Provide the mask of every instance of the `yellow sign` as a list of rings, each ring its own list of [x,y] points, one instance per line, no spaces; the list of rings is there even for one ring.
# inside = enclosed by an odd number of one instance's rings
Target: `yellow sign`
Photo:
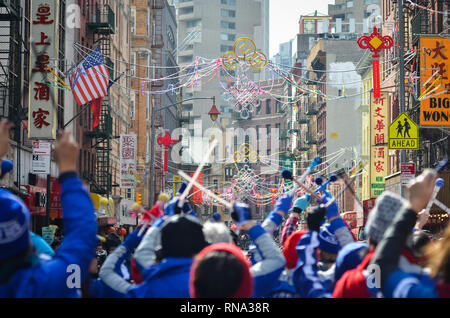
[[[390,100],[388,92],[381,92],[380,98],[375,99],[373,91],[371,94],[370,117],[371,152],[370,153],[370,198],[377,198],[385,190],[385,183],[384,179],[388,173],[388,148],[387,144],[388,140],[388,112],[390,108]]]
[[[420,125],[427,126],[450,126],[450,38],[436,37],[420,37],[420,58],[421,80],[419,102],[420,100]]]
[[[403,113],[395,119],[389,127],[389,149],[404,150],[419,150],[419,130],[417,124],[405,113]]]
[[[331,132],[330,135],[330,139],[337,139],[338,137],[338,133],[336,132]]]
[[[181,176],[173,176],[173,196],[174,198],[177,192],[177,189],[179,185],[179,184],[181,181]]]

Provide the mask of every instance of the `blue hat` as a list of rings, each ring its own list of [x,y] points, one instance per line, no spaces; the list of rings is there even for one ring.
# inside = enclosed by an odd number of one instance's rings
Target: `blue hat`
[[[29,229],[30,223],[30,214],[27,207],[22,200],[8,191],[0,188],[0,259],[5,259],[17,255],[30,245],[30,233]]]
[[[364,242],[353,242],[344,246],[341,251],[339,251],[335,264],[335,281],[338,281],[346,271],[356,268],[362,261],[365,255],[362,251],[363,250],[368,247],[368,244]]]
[[[337,254],[340,250],[340,246],[337,238],[335,234],[330,231],[330,224],[326,224],[326,225],[321,226],[319,236],[318,235],[319,243],[319,249],[325,252],[333,254]]]
[[[304,210],[307,208],[310,203],[310,196],[306,195],[303,195],[303,196],[297,199],[294,203],[293,208],[297,208],[303,211]]]
[[[214,221],[219,222],[221,221],[221,216],[220,214],[216,212],[216,213],[213,214],[212,217]]]

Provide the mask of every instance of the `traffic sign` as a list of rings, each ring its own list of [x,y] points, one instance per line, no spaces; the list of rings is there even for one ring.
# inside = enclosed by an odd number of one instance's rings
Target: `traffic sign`
[[[395,119],[389,127],[388,138],[389,136],[389,149],[404,150],[419,150],[419,130],[417,125],[406,113],[402,113]]]
[[[32,163],[32,167],[31,172],[34,174],[50,174],[51,152],[51,143],[42,141],[34,141],[33,144]]]

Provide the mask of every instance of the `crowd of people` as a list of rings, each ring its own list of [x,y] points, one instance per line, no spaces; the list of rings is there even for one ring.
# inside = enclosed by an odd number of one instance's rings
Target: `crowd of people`
[[[89,195],[76,173],[78,147],[69,132],[60,132],[54,148],[55,159],[58,167],[64,223],[64,237],[55,251],[30,230],[30,211],[19,198],[5,189],[0,189],[0,297],[13,298],[58,298],[62,297],[109,298],[297,298],[383,298],[450,297],[450,225],[440,240],[432,242],[421,229],[424,223],[423,211],[432,197],[437,172],[428,169],[407,186],[406,199],[397,200],[388,191],[378,198],[366,225],[367,241],[358,241],[340,215],[337,203],[329,192],[324,190],[320,201],[306,194],[295,199],[291,193],[286,193],[277,200],[272,211],[261,224],[253,220],[249,206],[239,202],[233,204],[232,218],[237,227],[235,232],[225,225],[218,214],[203,224],[187,202],[179,202],[184,186],[167,204],[158,203],[160,211],[150,217],[124,239],[108,237],[106,243],[98,240],[95,211]],[[0,158],[8,152],[10,124],[3,120],[0,124]],[[298,230],[298,221],[302,213],[306,214],[307,230]],[[238,242],[244,232],[250,241],[243,250]],[[279,232],[279,244],[273,237]]]

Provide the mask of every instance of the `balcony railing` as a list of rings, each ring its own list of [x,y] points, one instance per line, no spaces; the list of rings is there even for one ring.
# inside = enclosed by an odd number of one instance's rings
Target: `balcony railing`
[[[104,34],[115,34],[115,12],[111,9],[109,5],[105,5],[102,7],[97,7],[95,11],[95,15],[92,16],[92,21],[89,21],[87,24],[88,29],[97,33]]]
[[[309,105],[306,110],[305,114],[307,115],[305,116],[313,116],[318,114],[318,109],[317,105]]]
[[[317,144],[317,141],[315,137],[312,137],[308,132],[305,136],[305,143],[309,145],[316,144]]]

